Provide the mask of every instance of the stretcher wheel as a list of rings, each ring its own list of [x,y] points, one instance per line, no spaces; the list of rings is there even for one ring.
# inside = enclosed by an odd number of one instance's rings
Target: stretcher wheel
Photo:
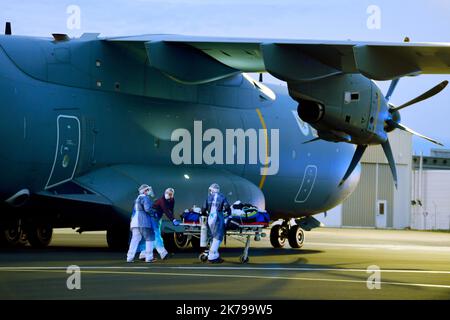
[[[240,263],[245,264],[249,262],[249,257],[247,256],[248,257],[244,257],[244,255],[242,255],[239,257]]]
[[[199,255],[199,260],[204,263],[207,262],[208,258],[208,254],[204,252]]]

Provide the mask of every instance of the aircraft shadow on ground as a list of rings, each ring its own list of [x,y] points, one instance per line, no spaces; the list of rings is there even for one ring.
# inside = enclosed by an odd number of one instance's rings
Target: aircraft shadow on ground
[[[92,261],[113,260],[122,261],[126,253],[126,249],[121,251],[113,250],[106,247],[58,246],[51,246],[41,249],[37,249],[26,246],[27,247],[3,249],[0,250],[0,262],[32,262],[43,261],[48,262],[81,260],[84,261]],[[270,260],[266,263],[278,263],[275,256],[299,256],[296,262],[289,261],[291,264],[306,263],[305,255],[316,254],[323,252],[318,250],[283,248],[278,249],[272,248],[249,248],[249,255],[250,259],[256,258],[260,259],[266,257]],[[227,262],[233,263],[235,259],[239,263],[239,257],[243,252],[243,247],[223,247],[220,251]],[[173,253],[175,258],[188,259],[193,258],[195,262],[199,262],[198,257],[200,251],[190,248],[179,250]]]

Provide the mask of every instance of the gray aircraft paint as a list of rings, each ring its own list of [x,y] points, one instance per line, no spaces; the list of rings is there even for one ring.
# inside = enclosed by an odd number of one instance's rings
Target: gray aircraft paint
[[[124,215],[128,214],[130,204],[136,193],[135,188],[140,182],[149,182],[159,194],[167,186],[176,186],[177,212],[201,202],[210,183],[222,179],[223,190],[233,189],[230,199],[262,203],[276,217],[298,217],[328,210],[344,200],[356,186],[359,175],[358,169],[344,186],[337,186],[352,156],[354,147],[348,144],[320,141],[310,144],[301,144],[314,137],[311,130],[299,127],[298,119],[292,116],[298,104],[287,95],[286,87],[272,86],[277,98],[272,100],[240,74],[216,82],[198,85],[183,85],[172,81],[158,71],[151,68],[138,71],[135,65],[113,66],[117,68],[130,68],[130,72],[120,72],[99,76],[96,60],[103,66],[109,64],[108,55],[103,52],[105,44],[77,41],[60,44],[45,40],[22,38],[16,42],[9,38],[0,37],[0,87],[2,98],[2,117],[1,198],[6,199],[21,189],[28,188],[33,195],[73,179]],[[260,195],[255,191],[261,184],[261,163],[251,163],[228,165],[211,164],[173,166],[170,156],[175,143],[171,139],[172,131],[185,127],[192,135],[195,121],[202,121],[203,130],[216,129],[225,134],[227,129],[263,129],[256,110],[260,110],[268,130],[279,130],[280,149],[279,154],[280,163],[277,174],[265,176]],[[79,153],[69,155],[68,173],[62,168],[61,139],[70,144],[70,135],[65,137],[60,123],[61,119],[73,119],[80,127],[80,143],[71,142],[74,149],[79,148]],[[115,185],[112,172],[119,166],[130,177],[128,183],[121,182]],[[131,77],[118,80],[116,75],[133,73],[150,78],[155,87],[142,88],[148,82]],[[190,172],[192,188],[185,184],[184,172]],[[310,177],[309,168],[314,168],[314,182],[305,184]],[[89,43],[90,53],[78,54]],[[244,198],[250,188],[253,199]],[[116,82],[120,82],[120,90],[113,89]],[[84,202],[86,197],[70,197]],[[141,176],[133,176],[132,171],[140,172]],[[194,182],[196,174],[203,177]],[[97,87],[97,81],[101,81],[101,87]],[[50,56],[43,54],[46,49]]]

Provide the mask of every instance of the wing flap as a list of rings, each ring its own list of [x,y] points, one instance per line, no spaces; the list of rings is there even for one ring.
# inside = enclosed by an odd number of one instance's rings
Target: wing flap
[[[392,43],[374,42],[273,39],[220,38],[176,35],[144,35],[142,36],[112,38],[105,41],[120,42],[140,42],[144,43],[163,42],[169,45],[176,44],[169,51],[175,57],[183,58],[189,56],[196,57],[195,69],[200,68],[208,69],[209,64],[219,68],[204,56],[208,56],[229,68],[244,72],[261,72],[268,71],[279,79],[305,80],[339,73],[360,73],[372,79],[379,80],[387,80],[397,78],[405,75],[426,74],[450,74],[450,43]],[[166,51],[166,47],[161,51],[148,52],[150,60],[168,60],[158,57],[150,57]],[[176,64],[170,68],[172,72],[185,70]],[[197,52],[182,47],[178,45],[183,45],[197,50]],[[163,65],[167,68],[168,61],[164,61]],[[191,72],[193,79],[196,72]],[[300,75],[294,76],[294,72]]]
[[[441,46],[435,45],[407,45],[401,46],[377,45],[379,46],[368,45],[354,46],[355,61],[358,69],[362,74],[372,79],[379,80],[388,80],[406,75],[425,74],[446,74],[450,73],[450,46],[446,44]]]

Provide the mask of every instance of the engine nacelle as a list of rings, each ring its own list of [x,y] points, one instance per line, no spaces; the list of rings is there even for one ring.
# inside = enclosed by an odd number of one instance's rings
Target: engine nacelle
[[[358,144],[378,144],[386,141],[387,137],[384,127],[384,120],[388,111],[388,107],[384,97],[377,86],[371,80],[359,75],[346,74],[332,77],[312,82],[289,84],[290,95],[299,102],[297,110],[299,117],[317,130],[320,138],[326,140],[336,142],[343,141]]]
[[[317,123],[321,120],[323,119],[325,112],[325,107],[321,104],[317,102],[308,100],[304,100],[298,105],[297,112],[300,118],[301,119],[306,122],[312,124]]]

